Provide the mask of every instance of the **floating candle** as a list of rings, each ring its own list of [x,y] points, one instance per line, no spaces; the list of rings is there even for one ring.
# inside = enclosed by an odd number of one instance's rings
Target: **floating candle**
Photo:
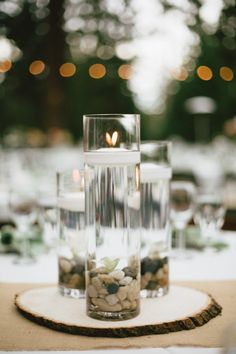
[[[160,179],[171,179],[172,173],[171,167],[163,165],[159,165],[152,163],[142,163],[140,167],[140,173],[141,183],[150,183],[158,181]]]
[[[90,152],[86,152],[84,153],[84,157],[85,163],[89,164],[102,165],[127,165],[140,163],[140,152],[138,151],[133,151],[125,149],[120,148],[116,148],[110,147],[112,148],[103,148]]]
[[[85,210],[85,196],[84,192],[80,191],[82,192],[68,193],[64,194],[57,198],[57,206],[60,208],[74,212],[84,212]]]

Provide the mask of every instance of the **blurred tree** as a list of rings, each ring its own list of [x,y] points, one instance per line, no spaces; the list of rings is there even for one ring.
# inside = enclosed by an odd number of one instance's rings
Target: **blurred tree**
[[[2,0],[0,4],[0,39],[7,38],[17,54],[13,60],[12,68],[6,73],[0,68],[0,105],[1,109],[0,132],[13,125],[36,126],[45,130],[54,126],[68,128],[77,140],[82,134],[82,114],[90,112],[136,112],[131,93],[127,85],[128,75],[118,75],[117,71],[124,62],[129,63],[130,58],[117,55],[117,45],[132,40],[135,14],[132,0]],[[192,12],[186,15],[186,23],[201,39],[201,52],[196,64],[189,69],[188,62],[183,69],[188,73],[187,78],[171,82],[168,91],[172,93],[168,98],[166,112],[154,119],[150,116],[144,114],[142,129],[144,138],[164,138],[176,133],[189,140],[196,139],[196,131],[204,128],[193,127],[197,119],[186,110],[186,100],[194,96],[209,96],[217,102],[217,109],[213,115],[200,116],[200,120],[210,122],[209,139],[221,131],[224,120],[235,114],[234,105],[235,79],[229,81],[221,67],[235,68],[235,14],[235,0],[226,0],[219,27],[215,33],[205,25],[198,14],[203,2],[199,0],[188,0]],[[159,0],[165,14],[174,9],[184,12],[179,3],[172,0]],[[213,72],[213,78],[209,80],[201,80],[195,69],[201,65],[209,66]],[[75,64],[71,66],[61,66],[67,62]],[[94,64],[95,73],[89,71]],[[147,36],[153,31],[149,30]],[[196,59],[190,58],[192,62]]]
[[[86,112],[114,112],[123,111],[130,112],[134,110],[132,99],[125,82],[117,74],[118,67],[124,62],[115,55],[115,46],[118,41],[130,39],[132,24],[132,14],[127,1],[117,1],[115,5],[108,1],[83,0],[79,1],[65,0],[4,0],[0,6],[0,15],[1,29],[0,36],[8,38],[15,47],[20,49],[21,55],[13,64],[10,71],[2,75],[2,82],[0,86],[0,97],[1,115],[0,128],[2,132],[8,127],[13,125],[34,126],[47,129],[53,126],[64,127],[72,130],[76,138],[82,135],[82,114]],[[98,77],[92,78],[89,74],[89,66],[102,62],[106,69],[105,77]],[[70,60],[77,65],[77,72],[74,76],[69,72],[64,73],[60,70],[62,65]]]
[[[65,34],[62,27],[63,25],[63,8],[64,0],[50,0],[48,4],[48,33],[45,39],[45,59],[49,68],[48,76],[46,80],[45,91],[43,94],[44,100],[44,110],[43,108],[44,115],[43,119],[45,128],[48,128],[52,126],[63,127],[67,127],[68,123],[66,121],[65,93],[64,80],[59,74],[59,68],[65,60],[66,56],[65,38]]]
[[[218,28],[215,32],[199,20],[193,29],[199,34],[201,41],[201,52],[197,60],[194,68],[186,79],[182,81],[177,81],[172,83],[178,92],[175,95],[169,96],[167,107],[165,114],[165,136],[174,135],[179,135],[190,141],[202,140],[208,141],[218,134],[222,134],[224,122],[228,119],[236,115],[235,101],[236,81],[234,76],[236,57],[236,4],[235,0],[225,0]],[[212,113],[204,113],[190,112],[186,105],[188,98],[201,96],[212,98],[215,102],[216,106],[216,110],[212,109]],[[201,66],[207,66],[212,72],[212,77],[208,77],[203,75],[198,76],[197,69]],[[204,111],[204,107],[200,106],[199,109]]]

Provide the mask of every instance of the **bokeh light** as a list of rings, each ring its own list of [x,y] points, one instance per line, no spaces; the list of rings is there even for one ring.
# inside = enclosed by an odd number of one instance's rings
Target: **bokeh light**
[[[197,73],[198,77],[202,80],[207,81],[211,80],[213,76],[213,73],[211,69],[207,66],[199,66],[197,69]]]
[[[120,78],[126,80],[130,79],[133,73],[133,69],[131,65],[128,64],[125,64],[121,65],[118,69],[118,74]]]
[[[2,62],[0,62],[0,73],[4,73],[10,70],[12,66],[12,62],[10,60],[6,60]]]
[[[173,78],[179,81],[185,81],[188,77],[188,72],[185,68],[181,68],[178,70],[176,70],[172,72],[172,74]]]
[[[232,81],[234,77],[234,74],[231,68],[224,66],[222,67],[221,67],[219,72],[220,74],[220,76],[223,80],[228,81]]]
[[[67,63],[62,64],[59,69],[60,75],[63,77],[69,77],[73,76],[76,72],[76,66],[72,63],[67,62]]]
[[[99,79],[103,78],[106,74],[106,69],[104,65],[102,64],[94,64],[90,66],[89,71],[89,75],[94,79]]]
[[[39,75],[45,70],[45,66],[46,67],[44,62],[40,60],[35,60],[37,61],[33,61],[30,65],[29,68],[29,72],[33,75]]]

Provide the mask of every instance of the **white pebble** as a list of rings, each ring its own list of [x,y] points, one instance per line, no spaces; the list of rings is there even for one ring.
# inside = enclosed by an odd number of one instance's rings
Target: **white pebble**
[[[119,283],[121,285],[128,285],[132,282],[133,278],[129,276],[124,277],[121,281],[120,279]]]
[[[114,279],[119,281],[123,279],[125,275],[125,273],[121,270],[115,270],[112,272],[108,274],[114,278]]]
[[[111,294],[107,296],[106,297],[105,299],[109,305],[114,305],[118,302],[118,298],[115,296],[117,295]]]

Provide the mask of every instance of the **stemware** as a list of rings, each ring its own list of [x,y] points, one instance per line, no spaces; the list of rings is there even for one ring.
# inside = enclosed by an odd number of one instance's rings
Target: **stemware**
[[[191,219],[193,215],[194,205],[195,191],[195,187],[193,183],[189,181],[173,181],[171,184],[171,208],[170,217],[175,230],[176,240],[176,247],[174,255],[178,258],[184,258],[188,256],[186,252],[186,227],[188,223]]]
[[[16,224],[17,230],[17,234],[19,238],[20,244],[20,253],[13,263],[20,264],[27,264],[35,262],[35,259],[31,251],[30,240],[30,227],[36,222],[37,218],[38,205],[37,204],[37,198],[34,190],[25,186],[14,186],[16,187],[11,187],[9,195],[9,208],[11,216],[12,221]]]
[[[219,231],[222,227],[224,223],[225,212],[225,208],[222,197],[220,193],[205,193],[203,194],[199,194],[196,200],[196,206],[194,214],[194,221],[200,228],[201,233],[202,237],[206,239],[206,241],[210,241],[212,238],[217,236]]]

